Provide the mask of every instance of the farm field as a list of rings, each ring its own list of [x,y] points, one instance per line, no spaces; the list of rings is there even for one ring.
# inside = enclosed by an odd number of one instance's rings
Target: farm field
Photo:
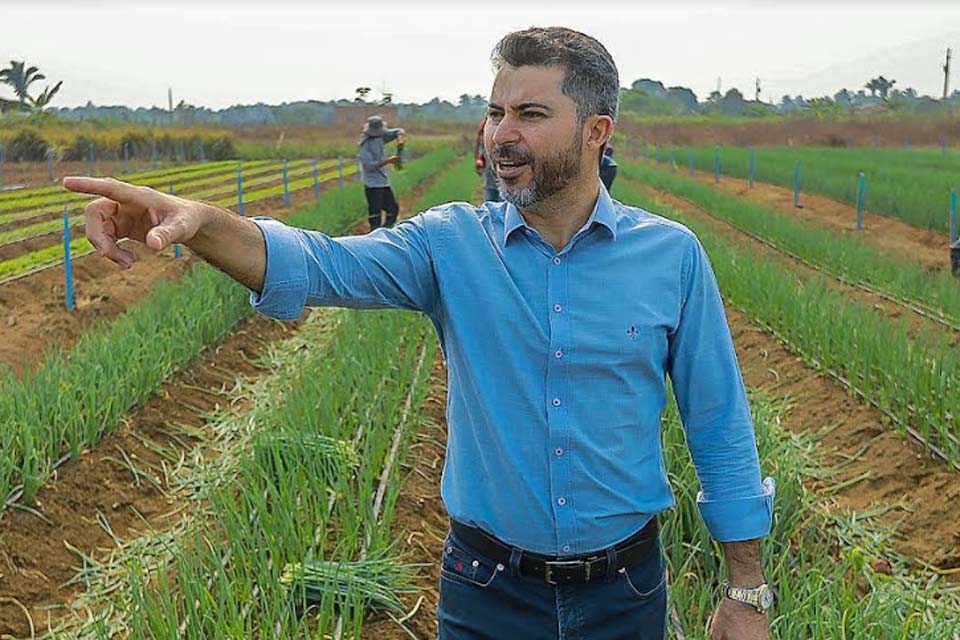
[[[865,178],[866,207],[875,213],[902,221],[919,229],[945,234],[948,230],[951,190],[957,188],[957,175],[960,170],[960,154],[954,148],[915,148],[909,149],[877,148],[862,149],[819,147],[760,147],[752,150],[740,147],[642,147],[644,156],[661,162],[675,164],[680,169],[694,169],[712,177],[717,166],[722,177],[749,179],[752,155],[755,181],[793,190],[796,169],[798,170],[801,193],[814,192],[856,207],[859,175],[862,171]]]
[[[62,206],[81,209],[83,202],[46,188],[0,197],[0,249],[38,242],[8,260],[35,260],[31,268],[0,285],[0,310],[18,344],[0,352],[9,371],[0,381],[0,418],[10,442],[0,457],[0,495],[7,497],[0,522],[0,635],[70,638],[432,638],[436,635],[437,557],[447,526],[438,491],[446,440],[446,368],[430,324],[408,313],[317,309],[291,324],[251,316],[244,289],[197,259],[137,251],[142,259],[131,273],[120,273],[92,254],[76,260],[79,321],[62,319],[62,267],[24,256],[62,251]],[[960,494],[960,424],[953,406],[960,376],[960,293],[941,244],[944,232],[868,203],[867,231],[842,230],[831,217],[851,210],[841,196],[808,182],[800,211],[774,197],[758,197],[726,173],[717,186],[710,171],[623,159],[613,197],[683,223],[701,238],[720,283],[754,414],[765,473],[778,479],[777,515],[766,551],[770,580],[783,586],[772,628],[777,638],[960,638],[960,528],[949,514]],[[678,505],[661,520],[669,577],[671,638],[700,638],[715,601],[721,559],[694,506],[698,485],[673,406],[663,418],[666,458]],[[351,179],[340,187],[336,165],[318,164],[319,198],[315,198],[312,161],[288,162],[292,207],[284,209],[277,161],[244,163],[246,214],[266,214],[332,234],[362,233],[366,226],[362,187]],[[478,201],[480,182],[462,148],[441,147],[425,152],[393,176],[404,216],[450,200]],[[231,206],[237,203],[235,162],[140,173],[135,180],[163,189],[173,180],[178,193]],[[890,219],[917,232],[891,238],[880,222]],[[904,170],[939,175],[933,157],[929,166],[903,161]],[[27,365],[22,351],[44,355],[41,365]],[[901,156],[877,154],[870,161],[896,163]],[[20,298],[45,296],[30,312]],[[23,328],[47,324],[42,335]],[[87,241],[75,237],[77,256]]]

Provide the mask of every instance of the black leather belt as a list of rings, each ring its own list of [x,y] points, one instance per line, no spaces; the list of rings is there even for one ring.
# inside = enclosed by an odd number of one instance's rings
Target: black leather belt
[[[577,557],[556,557],[522,551],[519,564],[520,573],[525,576],[536,577],[552,585],[571,584],[583,584],[604,578],[608,573],[606,549],[583,556]],[[451,529],[458,540],[485,556],[505,566],[509,565],[514,548],[480,529],[451,520]],[[643,561],[654,548],[658,537],[657,517],[653,517],[639,532],[615,546],[616,566],[613,570],[632,566]]]

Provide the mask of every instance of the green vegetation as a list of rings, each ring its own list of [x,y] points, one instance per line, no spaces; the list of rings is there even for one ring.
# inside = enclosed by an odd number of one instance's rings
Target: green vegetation
[[[869,211],[897,217],[914,226],[946,232],[949,222],[948,213],[951,188],[957,187],[960,168],[960,155],[953,152],[946,154],[930,149],[902,150],[844,149],[821,147],[767,147],[755,149],[756,180],[793,189],[794,162],[801,162],[801,190],[821,193],[856,206],[859,171],[864,171],[866,178],[866,206]],[[721,149],[722,174],[748,178],[750,150],[743,148],[725,147]],[[678,147],[675,154],[678,166],[687,167],[691,150],[698,170],[714,172],[715,147]],[[660,158],[667,157],[664,151]]]

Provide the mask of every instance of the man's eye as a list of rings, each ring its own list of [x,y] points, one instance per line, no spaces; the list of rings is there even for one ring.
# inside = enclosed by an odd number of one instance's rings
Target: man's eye
[[[494,120],[498,120],[502,118],[503,114],[498,112],[492,112],[488,114],[488,119]]]
[[[525,112],[524,111],[523,116],[527,118],[531,118],[535,119],[545,117],[545,116],[546,115],[541,112]]]

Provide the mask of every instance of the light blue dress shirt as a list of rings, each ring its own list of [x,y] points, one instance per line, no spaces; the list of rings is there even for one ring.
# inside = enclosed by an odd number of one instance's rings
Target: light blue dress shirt
[[[670,377],[702,488],[697,505],[712,536],[722,542],[760,538],[770,531],[773,497],[773,481],[762,482],[751,416],[716,281],[700,242],[682,225],[612,200],[602,186],[593,213],[567,246],[558,252],[525,222],[517,207],[506,203],[449,203],[368,235],[336,238],[293,228],[267,218],[254,219],[267,241],[266,286],[250,298],[258,312],[280,319],[299,318],[305,305],[411,309],[425,313],[435,325],[448,364],[448,446],[440,491],[450,517],[481,528],[524,550],[562,556],[583,554],[615,544],[639,530],[651,517],[675,504],[661,458],[660,421]]]

